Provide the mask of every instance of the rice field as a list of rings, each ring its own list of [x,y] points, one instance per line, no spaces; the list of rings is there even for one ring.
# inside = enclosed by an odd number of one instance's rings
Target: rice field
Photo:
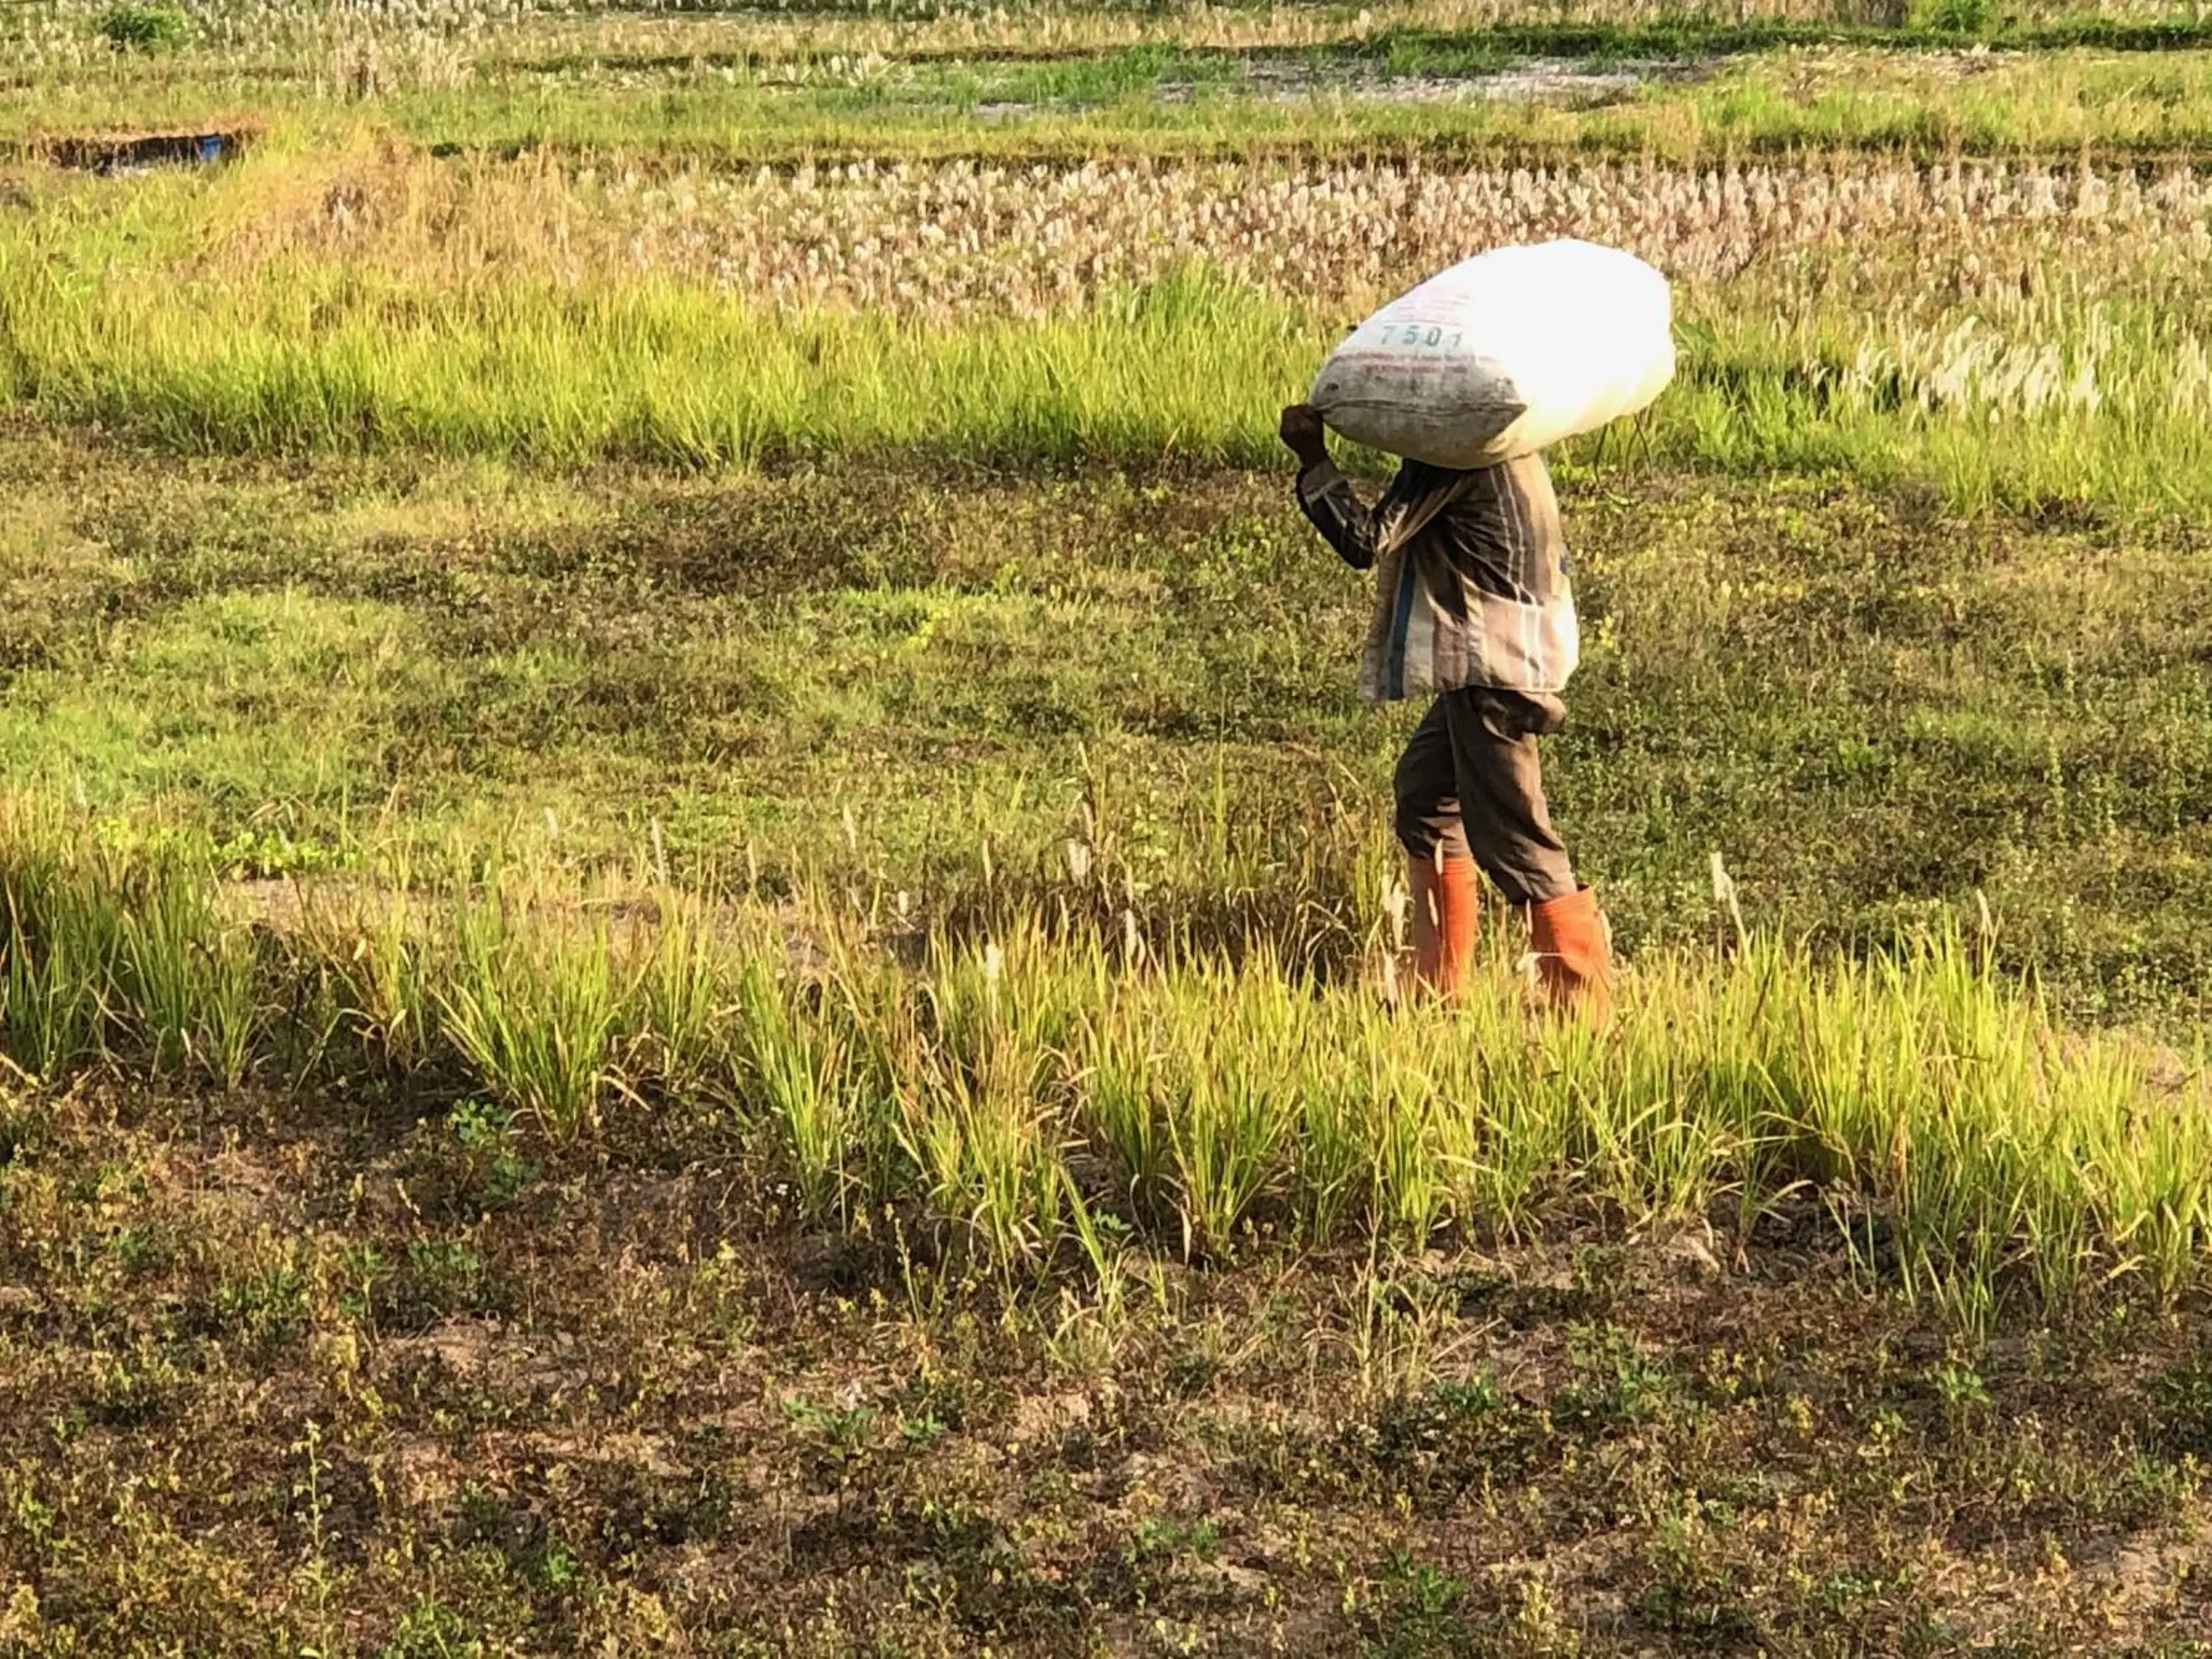
[[[1358,5],[583,7],[456,0],[122,6],[40,0],[0,15],[0,1654],[2203,1653],[2212,1164],[2204,1048],[2212,815],[2207,46],[2197,8],[1419,0]],[[1384,298],[1471,249],[1565,234],[1632,248],[1674,284],[1682,374],[1644,420],[1556,454],[1586,645],[1547,784],[1622,955],[1618,1014],[1602,1031],[1540,1012],[1521,918],[1491,906],[1470,989],[1449,1006],[1414,996],[1386,780],[1413,711],[1358,707],[1350,672],[1368,599],[1297,517],[1273,427],[1334,340]],[[243,135],[219,165],[88,167],[109,139],[164,130]]]

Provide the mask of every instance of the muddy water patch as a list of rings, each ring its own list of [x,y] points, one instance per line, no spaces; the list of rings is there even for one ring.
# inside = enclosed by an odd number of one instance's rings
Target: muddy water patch
[[[1679,59],[1601,63],[1546,58],[1476,74],[1381,74],[1323,70],[1299,64],[1250,64],[1242,79],[1228,81],[1162,81],[1152,90],[1152,98],[1163,104],[1187,103],[1208,94],[1284,104],[1335,97],[1360,103],[1419,105],[1500,103],[1540,104],[1583,109],[1626,100],[1646,86],[1679,84],[1704,78],[1713,71],[1714,61]],[[1096,106],[1060,101],[1003,99],[977,103],[972,112],[984,120],[1018,118],[1034,113]]]
[[[1254,65],[1247,79],[1254,95],[1294,101],[1318,95],[1336,95],[1363,101],[1384,103],[1533,102],[1578,106],[1617,100],[1649,84],[1675,83],[1699,78],[1711,71],[1710,63],[1684,60],[1594,63],[1566,58],[1540,58],[1471,75],[1345,75],[1317,72],[1304,65]]]

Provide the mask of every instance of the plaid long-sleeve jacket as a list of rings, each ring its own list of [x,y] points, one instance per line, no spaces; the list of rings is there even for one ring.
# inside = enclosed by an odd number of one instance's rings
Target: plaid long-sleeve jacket
[[[1360,693],[1369,702],[1388,701],[1479,685],[1519,692],[1564,715],[1555,699],[1577,666],[1580,642],[1556,497],[1541,456],[1532,454],[1498,465],[1461,471],[1406,461],[1370,514],[1336,466],[1325,460],[1300,475],[1297,493],[1304,513],[1350,565],[1377,572],[1376,606],[1360,666]]]

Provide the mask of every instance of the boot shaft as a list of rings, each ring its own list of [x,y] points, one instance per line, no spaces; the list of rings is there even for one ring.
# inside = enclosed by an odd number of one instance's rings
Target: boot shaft
[[[1531,948],[1536,957],[1540,981],[1551,1006],[1556,1011],[1577,1010],[1601,1023],[1610,1012],[1611,969],[1609,931],[1593,890],[1586,886],[1571,894],[1530,907]]]

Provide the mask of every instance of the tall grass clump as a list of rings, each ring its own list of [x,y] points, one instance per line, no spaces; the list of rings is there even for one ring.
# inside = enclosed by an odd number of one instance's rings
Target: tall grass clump
[[[1071,1136],[1059,1057],[1072,1012],[1065,970],[1031,933],[1010,951],[994,941],[959,950],[941,945],[934,948],[890,1055],[898,1106],[897,1144],[928,1206],[1001,1261],[1048,1258],[1074,1224],[1070,1205],[1080,1202],[1066,1159]]]
[[[259,948],[250,930],[216,912],[204,872],[170,855],[130,857],[95,845],[76,844],[49,821],[34,816],[13,817],[0,832],[7,839],[5,1003],[0,1026],[9,1057],[31,1074],[52,1079],[94,1061],[119,1060],[166,1078],[194,1079],[234,1089],[244,1082],[265,1040]]]
[[[862,314],[774,315],[716,292],[655,278],[578,290],[517,281],[471,295],[299,264],[245,285],[203,288],[190,301],[157,291],[58,294],[49,275],[0,246],[0,361],[12,360],[18,395],[54,415],[110,422],[181,450],[269,453],[411,447],[452,454],[503,454],[568,465],[613,457],[683,465],[746,462],[839,450],[914,447],[965,456],[1066,459],[1100,453],[1250,459],[1262,453],[1249,406],[1255,389],[1289,383],[1312,353],[1313,340],[1280,307],[1191,275],[1062,318],[933,326]]]
[[[604,923],[585,930],[539,923],[502,893],[464,906],[456,921],[452,961],[438,997],[443,1030],[473,1074],[501,1103],[535,1117],[555,1140],[568,1141],[598,1125],[601,1107],[620,1080],[617,1051],[626,1038],[643,1036],[635,1004],[640,975],[621,957]]]
[[[137,0],[129,0],[102,13],[97,25],[97,33],[116,51],[149,53],[173,52],[183,46],[190,36],[192,23],[184,12],[174,6],[138,3]]]
[[[665,1088],[680,1091],[702,1088],[715,1062],[718,1032],[728,1012],[713,909],[701,898],[672,887],[664,879],[654,893],[652,903],[653,933],[635,992],[641,1000],[648,1072]]]
[[[850,981],[798,987],[769,959],[755,959],[737,971],[731,1055],[741,1124],[793,1184],[802,1212],[823,1221],[852,1218],[873,1188],[875,1136],[890,1129],[891,1088],[872,1035],[883,1030],[856,1001]]]
[[[64,864],[26,849],[9,870],[5,1031],[9,1052],[17,1064],[40,1078],[56,1078],[106,1052],[111,989],[119,949],[120,915],[112,896]]]
[[[138,1039],[155,1071],[167,1074],[198,1075],[234,1089],[243,1081],[255,1055],[260,1017],[256,952],[246,931],[217,915],[206,884],[188,870],[155,868],[133,873],[118,890],[113,974],[117,1007],[135,1022]]]

